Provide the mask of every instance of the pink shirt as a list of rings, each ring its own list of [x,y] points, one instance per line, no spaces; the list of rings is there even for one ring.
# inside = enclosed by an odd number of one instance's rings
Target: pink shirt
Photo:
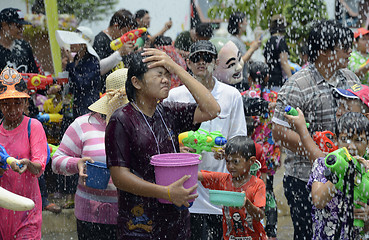
[[[34,209],[27,211],[13,211],[0,208],[0,239],[41,239],[42,213],[42,204],[38,180],[38,176],[33,175],[27,170],[21,175],[9,169],[0,177],[0,186],[12,192],[31,199],[36,203]],[[47,155],[47,142],[44,130],[40,122],[35,119],[31,119],[31,134],[29,139],[27,130],[29,118],[25,116],[21,124],[16,128],[9,131],[4,129],[2,123],[0,127],[0,143],[6,150],[9,155],[18,159],[27,158],[42,165],[42,171],[38,174],[41,175],[45,168]]]
[[[58,149],[55,153],[52,160],[52,165],[53,171],[59,174],[67,175],[78,174],[78,169],[77,164],[78,160],[84,157],[90,157],[96,162],[106,163],[105,144],[104,140],[106,124],[104,120],[97,114],[87,114],[77,118],[68,128],[65,133]],[[83,221],[106,224],[117,224],[118,204],[117,190],[110,177],[107,189],[96,189],[85,186],[80,178],[75,197],[75,214],[76,218]]]

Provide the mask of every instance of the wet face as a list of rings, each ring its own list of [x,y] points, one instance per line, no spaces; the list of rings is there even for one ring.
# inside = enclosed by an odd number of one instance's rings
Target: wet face
[[[363,53],[368,53],[369,45],[369,34],[367,34],[359,38],[356,42],[356,46],[357,50]]]
[[[167,98],[169,93],[171,82],[171,75],[165,68],[161,67],[157,67],[155,68],[149,69],[144,75],[143,79],[140,84],[141,86],[140,92],[147,97],[152,98],[159,100],[161,100]]]
[[[240,29],[239,27],[240,33],[244,34],[242,33],[246,33],[246,29],[248,22],[247,24],[247,20],[245,17],[244,20],[240,23],[239,24]]]
[[[4,32],[7,37],[13,40],[20,39],[22,38],[23,34],[23,25],[15,23],[4,23],[3,21],[2,26],[2,28]]]
[[[199,77],[204,79],[211,78],[213,74],[214,68],[215,70],[215,64],[216,62],[215,55],[212,54],[207,52],[198,52],[192,55],[191,55],[187,61],[187,64],[189,68],[193,73],[195,77]]]
[[[334,67],[334,69],[338,69],[347,68],[349,62],[349,58],[352,51],[352,49],[350,48],[346,48],[340,45],[338,46],[336,46],[334,50],[329,50],[327,51],[328,61],[327,67],[331,67],[330,66]]]
[[[16,122],[22,119],[22,116],[26,106],[26,99],[20,98],[12,98],[10,99],[6,99],[0,100],[0,110],[3,114],[4,115],[4,119],[9,122]]]
[[[150,26],[150,21],[151,19],[149,14],[147,12],[142,18],[138,20],[138,23],[140,27],[142,27],[149,28]]]
[[[235,44],[231,41],[228,41],[222,48],[219,52],[219,58],[218,56],[219,61],[215,69],[214,74],[215,77],[222,82],[233,85],[240,82],[243,78],[243,69],[244,63],[241,57],[241,53]]]
[[[70,47],[70,51],[74,53],[79,54],[84,52],[87,51],[87,47],[86,44],[71,44]]]
[[[251,167],[254,163],[253,159],[251,158],[247,160],[246,158],[238,154],[230,154],[225,157],[227,169],[232,176],[232,178],[241,179],[248,176]]]
[[[338,141],[338,146],[339,148],[346,147],[351,155],[354,156],[362,156],[365,154],[368,143],[367,141],[365,132],[359,133],[359,134],[355,132],[351,131],[349,133],[345,132],[339,134]]]
[[[363,113],[362,105],[363,105],[361,101],[358,99],[349,99],[341,98],[338,102],[339,106],[336,113],[336,118],[337,120],[343,115],[348,112],[354,112]]]

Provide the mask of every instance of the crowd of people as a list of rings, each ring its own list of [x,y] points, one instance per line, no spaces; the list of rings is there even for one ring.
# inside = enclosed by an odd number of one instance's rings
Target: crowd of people
[[[352,173],[361,169],[364,176],[369,167],[366,159],[369,139],[369,60],[369,30],[365,28],[350,29],[333,20],[321,20],[312,25],[308,39],[301,47],[302,69],[293,72],[289,60],[290,53],[286,38],[287,20],[281,14],[270,16],[270,39],[263,45],[259,34],[249,46],[242,40],[248,22],[245,13],[233,12],[228,20],[228,37],[216,37],[212,24],[198,23],[192,30],[181,32],[174,40],[164,34],[173,26],[171,18],[156,35],[146,31],[141,37],[141,45],[133,41],[124,42],[116,51],[110,47],[112,41],[137,28],[150,28],[150,12],[142,8],[133,15],[128,9],[121,9],[114,13],[106,29],[94,36],[91,29],[80,25],[75,31],[57,30],[55,34],[62,53],[62,67],[68,77],[68,83],[53,82],[43,89],[27,89],[28,83],[21,77],[28,73],[45,74],[29,44],[22,37],[23,25],[29,24],[19,9],[7,8],[0,11],[0,109],[2,118],[0,124],[0,143],[10,155],[18,159],[18,165],[7,165],[3,158],[0,164],[0,186],[10,191],[34,200],[35,209],[17,212],[0,208],[0,228],[0,239],[41,239],[42,210],[60,213],[62,208],[74,208],[78,239],[277,239],[277,207],[273,189],[274,175],[283,162],[285,168],[283,186],[290,210],[294,230],[293,239],[362,239],[369,228],[369,206],[364,198],[357,198],[361,175]],[[200,129],[210,132],[219,131],[228,141],[224,147],[210,152],[202,151],[197,184],[187,189],[182,186],[191,176],[186,175],[167,186],[156,185],[154,167],[149,163],[152,156],[165,153],[193,153],[194,149],[179,143],[178,134]],[[331,143],[349,159],[344,175],[332,174],[325,157],[330,153],[316,140],[315,134],[329,130],[332,134]],[[111,173],[109,181],[104,190],[86,186],[88,177],[85,166],[90,163],[105,164]],[[210,200],[208,189],[245,192],[244,204],[240,207],[214,205]],[[60,177],[64,190],[70,196],[63,207],[49,202],[46,175],[48,171]],[[262,45],[265,61],[254,61],[252,56]],[[295,107],[297,114],[287,115],[286,106]],[[58,149],[50,155],[48,142],[57,145]],[[251,170],[256,163],[259,167],[256,175]],[[53,113],[63,117],[53,122]],[[163,204],[157,199],[165,199],[172,204]],[[356,161],[361,167],[350,165]]]

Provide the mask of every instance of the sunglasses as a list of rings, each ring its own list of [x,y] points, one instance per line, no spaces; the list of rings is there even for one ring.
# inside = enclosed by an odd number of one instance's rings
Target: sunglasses
[[[189,58],[190,61],[194,63],[196,63],[200,61],[200,59],[202,59],[207,63],[211,63],[215,56],[212,54],[206,53],[202,53],[200,54],[195,54],[190,57]]]

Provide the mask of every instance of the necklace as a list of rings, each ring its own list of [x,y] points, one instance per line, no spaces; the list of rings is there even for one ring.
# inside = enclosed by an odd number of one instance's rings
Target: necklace
[[[145,116],[139,107],[133,102],[130,103],[140,112],[144,119],[152,134],[155,140],[157,146],[157,150],[158,154],[160,154],[160,150],[158,141],[154,132],[147,120]],[[158,112],[164,125],[171,140],[173,148],[175,153],[177,153],[174,143],[174,142],[167,126],[159,110]],[[157,111],[157,106],[156,109]]]

